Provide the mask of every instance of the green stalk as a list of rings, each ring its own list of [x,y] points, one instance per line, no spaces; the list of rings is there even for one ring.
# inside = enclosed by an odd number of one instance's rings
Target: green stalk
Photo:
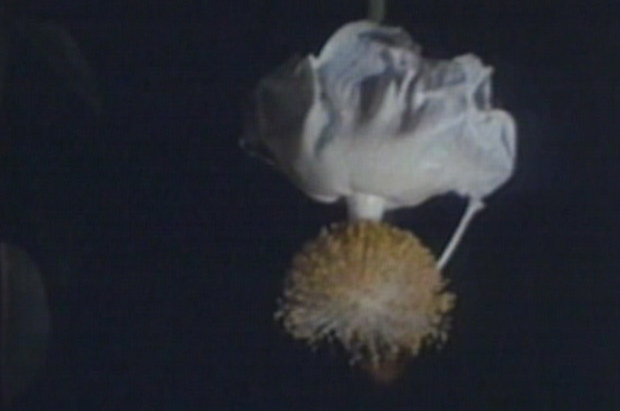
[[[386,12],[386,4],[387,0],[369,0],[369,9],[368,18],[372,21],[379,23],[383,22]]]

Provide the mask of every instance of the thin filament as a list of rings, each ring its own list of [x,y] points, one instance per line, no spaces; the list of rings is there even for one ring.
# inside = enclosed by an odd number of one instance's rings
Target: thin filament
[[[438,261],[437,266],[439,270],[443,270],[443,269],[449,260],[459,244],[464,234],[472,219],[478,212],[484,208],[484,203],[478,199],[471,198],[457,228],[453,234],[449,242]]]

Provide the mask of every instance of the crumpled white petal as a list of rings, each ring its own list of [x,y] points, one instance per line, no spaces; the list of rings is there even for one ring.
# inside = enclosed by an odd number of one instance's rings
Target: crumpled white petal
[[[435,196],[453,192],[479,203],[506,182],[513,173],[516,154],[516,127],[510,113],[491,107],[491,69],[471,54],[448,60],[433,60],[422,57],[420,48],[403,29],[362,21],[345,25],[330,38],[317,57],[312,55],[292,61],[261,81],[256,89],[249,126],[242,140],[245,146],[269,161],[288,175],[299,188],[316,200],[327,202],[346,199],[352,213],[362,218],[380,218],[385,209],[415,206]]]

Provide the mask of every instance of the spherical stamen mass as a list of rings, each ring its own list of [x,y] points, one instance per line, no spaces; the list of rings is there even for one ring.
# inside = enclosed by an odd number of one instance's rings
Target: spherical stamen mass
[[[306,245],[294,258],[276,317],[294,338],[306,340],[313,346],[322,341],[338,340],[350,354],[353,362],[361,361],[368,364],[378,364],[406,356],[414,356],[426,345],[444,341],[447,337],[447,315],[454,306],[455,296],[445,290],[446,282],[437,268],[435,259],[429,250],[412,234],[382,222],[359,221],[334,225],[320,234],[318,238]]]

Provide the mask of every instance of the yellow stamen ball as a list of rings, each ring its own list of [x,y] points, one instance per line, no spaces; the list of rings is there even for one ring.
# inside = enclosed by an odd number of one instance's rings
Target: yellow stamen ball
[[[424,345],[444,341],[447,337],[447,315],[454,305],[455,296],[445,290],[446,282],[436,267],[436,262],[430,251],[411,233],[381,222],[359,221],[350,223],[337,224],[321,233],[318,238],[306,245],[294,259],[276,317],[294,338],[306,340],[313,346],[324,340],[338,340],[351,355],[353,362],[361,361],[370,365],[396,360],[404,355],[415,356]]]

